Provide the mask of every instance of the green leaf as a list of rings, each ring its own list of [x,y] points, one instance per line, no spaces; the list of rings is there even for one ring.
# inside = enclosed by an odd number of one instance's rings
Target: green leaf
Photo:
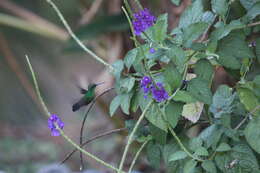
[[[211,34],[210,38],[213,40],[219,40],[225,37],[226,36],[233,30],[245,27],[245,23],[244,25],[240,20],[234,20],[229,23],[230,24],[225,25],[223,24],[214,30]]]
[[[252,7],[253,8],[250,8],[246,15],[249,20],[253,20],[256,16],[260,15],[260,2],[255,3]]]
[[[211,0],[211,3],[213,12],[214,12],[219,15],[223,18],[224,18],[228,10],[228,4],[227,0]]]
[[[214,20],[215,19],[214,15],[211,11],[207,11],[203,13],[201,20],[201,22],[205,22],[211,24]]]
[[[161,154],[160,145],[156,144],[152,142],[149,142],[147,146],[146,153],[147,151],[147,159],[152,167],[157,168],[157,170],[160,166]]]
[[[170,101],[168,105],[166,106],[165,111],[166,119],[168,123],[173,127],[171,128],[175,128],[177,124],[179,119],[181,116],[183,105],[182,103],[181,103]]]
[[[130,78],[126,78],[122,80],[120,80],[120,86],[121,88],[120,89],[121,91],[130,92],[134,86],[135,82],[135,78],[133,77],[128,77]]]
[[[242,58],[252,58],[255,56],[254,55],[248,46],[248,45],[245,41],[245,37],[244,33],[240,32],[235,32],[231,33],[226,37],[221,40],[218,45],[217,52],[217,53],[219,56],[218,62],[224,66],[228,68],[235,69],[239,69],[241,65],[241,62],[240,62]]]
[[[170,155],[169,160],[170,161],[174,161],[184,159],[189,155],[185,154],[187,153],[183,151],[176,151],[178,152],[174,152],[174,153]]]
[[[167,133],[159,128],[150,123],[149,125],[149,129],[153,138],[153,140],[154,138],[156,142],[163,145],[166,144]]]
[[[167,36],[168,20],[168,14],[166,13],[167,14],[163,14],[158,17],[155,24],[150,28],[146,31],[144,32],[148,35],[149,39],[151,39],[156,42],[160,42],[164,41]],[[145,35],[142,34],[142,38],[147,39]]]
[[[217,154],[215,158],[215,161],[217,166],[222,172],[226,171],[230,164],[231,164],[232,160],[231,156],[227,153],[222,154],[221,152],[221,154]],[[236,166],[237,162],[233,161],[234,162],[234,166]],[[230,173],[232,171],[231,169]],[[232,173],[234,172],[235,173],[234,170]]]
[[[131,67],[135,60],[138,54],[138,49],[136,48],[131,50],[126,54],[126,55],[124,59],[125,64],[128,69]]]
[[[174,153],[180,150],[180,149],[177,143],[175,142],[177,141],[171,140],[170,142],[165,145],[163,145],[163,156],[164,160],[167,165],[170,164],[170,156]]]
[[[198,39],[200,35],[202,35],[207,28],[208,27],[208,23],[200,22],[198,23],[194,23],[190,25],[188,26],[190,27],[184,28],[183,33],[184,46],[188,48],[190,48],[194,40]]]
[[[208,156],[209,154],[206,148],[202,147],[200,147],[196,149],[195,154],[195,155],[202,156]]]
[[[183,72],[185,61],[186,63],[185,53],[183,49],[177,46],[173,45],[170,49],[170,50],[166,52],[167,55],[171,60],[177,67],[178,71],[181,73]]]
[[[179,6],[181,1],[182,0],[171,0],[171,1],[174,5]]]
[[[203,169],[209,173],[217,173],[217,170],[215,165],[213,161],[207,160],[205,161],[203,161],[202,165],[201,165]]]
[[[149,122],[150,122],[157,127],[167,132],[167,125],[165,121],[164,120],[163,115],[159,107],[156,103],[153,103],[152,105],[145,115],[145,116]]]
[[[143,97],[143,94],[141,90],[137,90],[139,91],[134,91],[133,97],[132,97],[130,105],[130,108],[132,112],[136,112],[139,107],[139,99],[140,101],[139,97]]]
[[[200,102],[197,102],[193,103],[185,104],[183,107],[182,116],[194,123],[196,123],[199,119],[201,115],[204,105],[204,104]]]
[[[217,144],[220,139],[221,136],[223,132],[223,129],[222,129],[218,126],[215,124],[214,124],[210,126],[205,129],[200,133],[199,138],[201,138],[205,143],[207,147],[209,147],[213,145],[214,147]]]
[[[243,6],[244,8],[248,10],[257,2],[259,2],[259,0],[240,0],[240,2]]]
[[[164,41],[167,36],[168,20],[168,14],[166,13],[167,14],[160,15],[157,19],[156,23],[154,27],[155,27],[154,33],[155,39],[155,41],[160,42]]]
[[[189,92],[180,90],[180,92],[179,90],[173,98],[174,101],[178,101],[186,103],[191,103],[196,102],[196,99],[192,96],[191,95]]]
[[[203,5],[202,0],[197,0],[193,2],[192,5],[188,6],[184,12],[182,14],[180,18],[179,25],[178,27],[180,28],[184,28],[189,26],[191,24],[199,22],[201,20],[203,13]]]
[[[128,93],[126,94],[122,94],[121,97],[122,97],[121,100],[121,104],[120,105],[122,110],[125,114],[129,114],[130,102],[133,95],[133,93]]]
[[[199,78],[195,78],[190,81],[189,81],[187,90],[193,97],[200,101],[210,105],[212,101],[212,93],[211,93],[209,85],[207,81],[203,79]]]
[[[114,68],[114,69],[113,73],[116,79],[119,80],[121,76],[121,72],[122,72],[124,68],[124,64],[122,60],[117,60],[117,61],[112,64],[112,65]]]
[[[193,173],[193,171],[194,171],[197,164],[198,163],[194,160],[190,160],[186,162],[183,169],[183,173]]]
[[[219,118],[223,115],[228,114],[232,112],[233,107],[232,103],[233,103],[235,98],[235,94],[232,94],[232,89],[225,85],[220,85],[222,86],[219,86],[213,97],[213,102],[210,106],[210,107],[209,111],[213,113],[215,118]]]
[[[172,64],[168,64],[170,65],[167,65],[164,72],[163,73],[164,78],[165,76],[165,81],[168,83],[171,88],[171,90],[175,89],[181,86],[182,80],[182,76],[179,71],[175,68],[174,67]]]
[[[239,96],[240,100],[244,105],[247,110],[251,112],[251,111],[255,110],[256,107],[260,105],[260,104],[257,98],[252,91],[246,88],[239,88],[237,89]],[[260,116],[260,111],[256,111],[252,114]]]
[[[203,142],[201,138],[197,137],[196,138],[192,138],[189,142],[189,147],[191,150],[195,152],[196,150],[202,146]]]
[[[232,150],[231,149],[231,147],[226,143],[221,143],[216,150],[216,151],[220,152],[224,152]]]
[[[210,62],[206,59],[202,59],[198,61],[195,65],[194,71],[197,75],[199,77],[208,81],[211,81],[213,77],[214,69]]]
[[[94,38],[95,38],[101,34],[112,32],[124,31],[129,29],[129,25],[127,20],[124,14],[116,14],[118,15],[103,16],[98,18],[94,20],[90,23],[86,25],[81,26],[77,31],[75,31],[76,36],[78,36],[81,40],[88,39],[88,40]]]
[[[240,168],[241,172],[244,172],[251,173],[255,170],[258,170],[259,168],[258,162],[253,152],[249,146],[243,143],[235,145],[232,149],[234,151],[231,153],[231,157],[235,160],[239,160],[238,165]]]
[[[114,97],[110,104],[110,106],[109,111],[110,109],[109,113],[110,111],[110,116],[113,116],[115,112],[120,105],[121,104],[122,96],[120,95],[116,95],[118,96]]]
[[[251,120],[250,121],[246,127],[245,131],[244,131],[246,139],[250,146],[258,153],[260,153],[260,137],[259,139],[260,133],[260,117],[255,117]]]
[[[256,41],[256,54],[258,62],[259,64],[260,62],[260,38],[257,38]]]

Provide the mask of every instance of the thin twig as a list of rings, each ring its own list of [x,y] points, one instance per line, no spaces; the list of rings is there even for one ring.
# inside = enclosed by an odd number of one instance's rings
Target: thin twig
[[[234,129],[234,130],[238,130],[246,121],[250,115],[254,113],[259,109],[260,109],[260,105],[259,105],[255,107],[252,111],[248,113],[245,117]]]
[[[135,164],[137,159],[139,156],[141,152],[149,141],[151,139],[149,139],[145,141],[141,146],[137,152],[135,156],[136,157],[134,157],[129,169],[128,173],[131,173],[133,168]]]
[[[209,24],[209,25],[205,31],[203,33],[201,37],[198,41],[199,42],[203,42],[206,38],[209,31],[213,25],[217,17],[217,15],[215,15],[211,24]]]
[[[202,162],[203,160],[197,157],[193,156],[194,155],[190,153],[183,144],[179,138],[171,127],[169,125],[169,129],[173,136],[175,138],[179,145],[185,153],[193,159],[198,161]]]
[[[137,130],[141,122],[144,118],[146,113],[150,107],[152,103],[152,100],[146,107],[139,118],[134,127],[132,131],[129,136],[127,143],[124,150],[123,155],[120,162],[119,168],[117,172],[120,173],[122,172],[123,167],[126,157],[128,151],[131,143],[135,134],[135,133]]]
[[[99,97],[100,97],[107,93],[113,89],[115,88],[110,88],[106,90],[102,93],[95,97],[93,101],[92,101],[90,106],[89,106],[85,115],[82,122],[80,132],[80,146],[82,145],[83,141],[84,126],[89,113],[92,108]],[[80,152],[80,162],[81,162],[80,166],[80,170],[84,169],[84,165],[83,160],[82,152]]]
[[[248,26],[246,27],[252,27],[253,26],[260,25],[260,21],[256,22],[246,25]]]
[[[99,62],[110,69],[112,72],[114,69],[114,67],[106,62],[92,51],[85,46],[76,35],[75,35],[65,19],[62,14],[58,8],[53,2],[52,0],[47,0],[45,1],[51,5],[51,6],[55,11],[63,24],[69,33],[70,35],[83,50],[92,56],[95,60]]]
[[[66,141],[83,153],[87,156],[93,159],[99,163],[115,171],[119,171],[120,170],[100,159],[94,155],[90,153],[83,149],[68,137],[63,131],[63,130],[58,127],[57,128],[63,138],[65,138]],[[26,59],[32,76],[38,98],[44,110],[46,116],[48,117],[52,116],[51,115],[41,95],[41,93],[39,89],[38,83],[36,79],[36,76],[29,59],[27,55],[26,54]]]
[[[82,147],[88,144],[89,143],[90,143],[97,139],[107,136],[111,134],[120,132],[125,130],[128,128],[119,128],[121,129],[116,129],[105,132],[92,137],[83,143],[80,147]],[[75,149],[66,155],[66,156],[61,163],[62,164],[66,162],[77,150],[78,152],[78,150],[76,147]]]

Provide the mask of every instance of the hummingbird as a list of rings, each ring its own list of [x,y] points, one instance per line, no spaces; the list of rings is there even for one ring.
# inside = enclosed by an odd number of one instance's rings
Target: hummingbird
[[[73,103],[72,110],[74,112],[78,110],[83,106],[86,106],[94,100],[95,96],[95,90],[97,86],[104,83],[104,82],[100,83],[97,84],[93,83],[92,83],[88,85],[88,89],[87,90],[82,88],[80,88],[80,93],[84,95],[79,101],[74,104]]]

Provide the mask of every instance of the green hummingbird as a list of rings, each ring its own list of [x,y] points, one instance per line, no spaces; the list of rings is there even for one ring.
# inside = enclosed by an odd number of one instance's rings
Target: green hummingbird
[[[83,106],[86,106],[94,100],[95,96],[95,90],[97,86],[104,83],[104,82],[100,83],[97,84],[93,83],[92,83],[88,85],[88,89],[87,90],[82,88],[80,88],[80,93],[84,95],[79,101],[74,104],[73,103],[72,110],[74,112],[78,110]]]

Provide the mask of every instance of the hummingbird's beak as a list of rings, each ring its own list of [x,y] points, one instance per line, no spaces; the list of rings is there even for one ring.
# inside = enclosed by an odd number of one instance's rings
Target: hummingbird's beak
[[[106,82],[101,82],[96,84],[97,86],[105,83]]]

